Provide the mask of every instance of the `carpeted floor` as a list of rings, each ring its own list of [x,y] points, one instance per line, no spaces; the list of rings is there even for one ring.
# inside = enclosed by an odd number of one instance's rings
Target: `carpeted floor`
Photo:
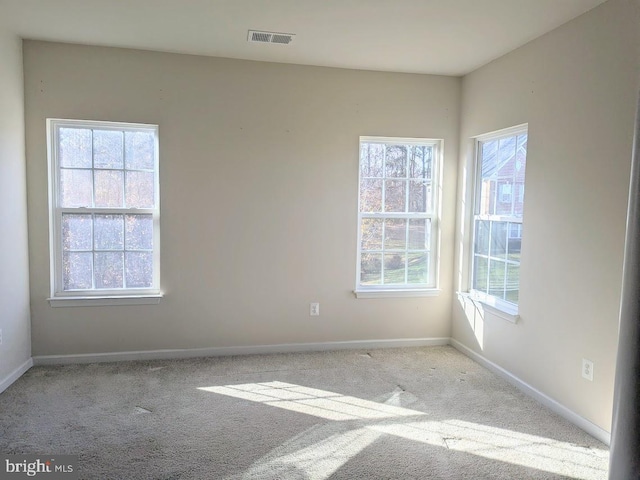
[[[451,347],[415,348],[224,357],[166,361],[108,363],[33,368],[0,396],[0,454],[79,454],[81,478],[145,480],[228,479],[565,479],[605,480],[607,475],[608,447],[554,414]]]

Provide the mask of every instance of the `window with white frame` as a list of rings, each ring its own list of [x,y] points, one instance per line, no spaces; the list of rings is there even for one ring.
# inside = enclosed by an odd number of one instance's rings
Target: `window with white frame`
[[[416,292],[432,290],[437,287],[437,250],[439,235],[439,187],[441,140],[373,137],[361,137],[359,166],[358,255],[356,293],[401,292]]]
[[[159,192],[158,169],[158,128],[154,125],[72,120],[48,119],[47,126],[49,149],[50,226],[52,298],[138,296],[160,294],[159,280]]]
[[[515,310],[519,301],[520,260],[524,199],[524,193],[528,135],[526,125],[476,138],[476,155],[477,159],[473,227],[474,236],[472,260],[472,292],[496,306],[505,310]]]

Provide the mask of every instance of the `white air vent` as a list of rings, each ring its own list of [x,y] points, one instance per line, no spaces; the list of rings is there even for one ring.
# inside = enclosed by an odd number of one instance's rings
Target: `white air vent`
[[[287,45],[292,42],[295,35],[286,33],[279,33],[262,31],[248,30],[248,40],[249,42],[282,44]]]

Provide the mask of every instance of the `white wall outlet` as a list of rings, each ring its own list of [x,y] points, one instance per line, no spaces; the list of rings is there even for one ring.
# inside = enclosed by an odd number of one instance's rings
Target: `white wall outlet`
[[[593,362],[587,359],[582,359],[582,377],[590,381],[593,381],[593,374],[594,366]]]
[[[0,329],[0,345],[2,345],[3,338],[2,337],[2,329]]]
[[[310,303],[310,316],[319,316],[320,314],[319,307],[319,303]]]

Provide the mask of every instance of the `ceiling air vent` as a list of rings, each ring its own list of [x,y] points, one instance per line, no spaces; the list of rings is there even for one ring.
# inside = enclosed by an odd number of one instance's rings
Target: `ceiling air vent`
[[[256,43],[271,43],[288,45],[292,41],[295,36],[294,34],[280,33],[262,31],[248,30],[248,41]]]

